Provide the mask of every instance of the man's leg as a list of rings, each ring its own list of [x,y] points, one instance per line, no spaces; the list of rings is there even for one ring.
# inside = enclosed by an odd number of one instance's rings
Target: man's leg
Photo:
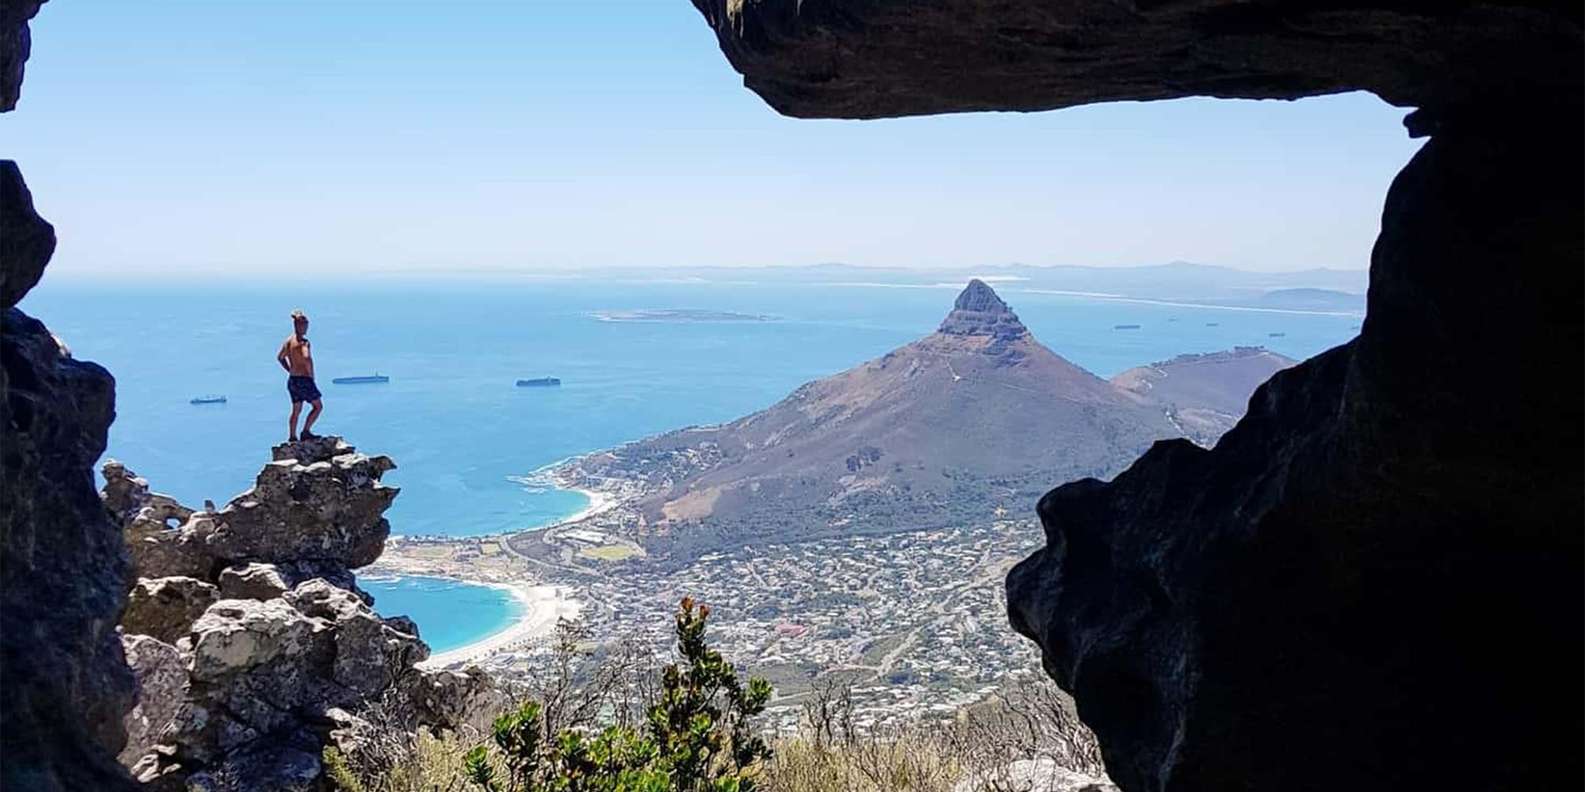
[[[322,411],[322,400],[318,399],[314,399],[311,403],[311,409],[304,423],[303,431],[305,436],[311,433],[311,429]]]
[[[289,441],[295,442],[298,438],[297,433],[297,423],[303,402],[293,400],[290,414],[289,425]],[[310,425],[312,421],[312,415],[309,420]]]

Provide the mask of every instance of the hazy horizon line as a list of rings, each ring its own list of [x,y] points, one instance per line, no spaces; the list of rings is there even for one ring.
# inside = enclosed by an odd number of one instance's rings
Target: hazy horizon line
[[[1059,271],[1066,270],[1123,271],[1178,267],[1217,270],[1257,276],[1289,276],[1310,273],[1369,273],[1369,267],[1357,268],[1326,266],[1291,269],[1256,269],[1184,260],[1173,260],[1164,262],[1127,264],[1034,264],[1015,262],[951,265],[859,264],[837,261],[788,264],[757,264],[644,265],[636,264],[506,267],[387,267],[320,272],[296,268],[269,270],[216,268],[186,268],[162,270],[132,270],[108,268],[88,270],[68,267],[45,271],[45,283],[90,281],[112,283],[146,281],[195,280],[231,281],[241,279],[256,280],[265,275],[272,282],[320,281],[337,283],[378,278],[455,278],[476,280],[534,278],[553,280],[593,279],[603,274],[623,274],[624,280],[640,282],[678,282],[703,279],[665,276],[669,273],[798,271],[837,268],[863,271],[931,274],[950,273],[971,275],[978,270],[1002,271],[1011,270]]]

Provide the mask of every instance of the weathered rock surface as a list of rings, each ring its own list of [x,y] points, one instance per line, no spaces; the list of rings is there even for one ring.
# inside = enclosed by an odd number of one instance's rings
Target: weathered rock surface
[[[1439,3],[1392,0],[1318,0],[1282,3],[1227,0],[692,0],[716,33],[721,49],[750,88],[778,111],[791,116],[861,118],[983,110],[1044,110],[1096,102],[1206,96],[1237,98],[1287,98],[1366,89],[1399,106],[1455,108],[1512,95],[1516,87],[1577,102],[1582,89],[1581,5],[1563,0],[1445,0]]]
[[[220,572],[218,584],[221,596],[228,599],[252,599],[265,600],[281,597],[292,587],[280,568],[274,565],[258,563],[230,566]]]
[[[153,789],[223,789],[233,782],[257,790],[318,789],[320,751],[327,742],[363,733],[359,714],[372,705],[401,708],[393,717],[414,727],[456,728],[476,706],[498,705],[490,680],[482,675],[427,672],[414,667],[430,654],[411,619],[377,616],[350,569],[377,558],[389,528],[382,514],[397,492],[378,481],[393,466],[388,458],[363,456],[336,437],[275,448],[255,486],[220,509],[195,511],[149,489],[148,483],[115,461],[105,464],[104,505],[123,522],[139,575],[123,623],[144,697],[126,723],[135,740],[119,758]],[[173,656],[181,663],[180,680],[170,674]]]
[[[35,213],[15,163],[0,162],[0,435],[0,650],[0,726],[4,731],[4,759],[0,763],[0,788],[38,790],[123,789],[132,784],[113,759],[127,740],[121,718],[133,705],[133,680],[114,629],[124,602],[128,565],[118,528],[110,521],[93,490],[91,466],[104,449],[114,410],[114,379],[100,366],[72,359],[44,325],[13,306],[38,279],[53,249],[53,232]],[[7,64],[0,64],[0,80],[9,79]],[[13,32],[0,26],[0,41]]]
[[[963,780],[954,788],[954,792],[978,792],[982,790],[1016,789],[1026,792],[1117,792],[1118,788],[1105,779],[1099,779],[1063,767],[1052,759],[1048,758],[1016,760],[997,772],[977,774]]]
[[[271,562],[291,585],[313,576],[337,577],[377,560],[389,534],[389,523],[381,516],[399,491],[380,483],[380,477],[395,466],[387,456],[364,456],[338,438],[327,438],[309,443],[283,444],[272,451],[275,460],[264,466],[253,487],[214,512],[191,510],[167,496],[149,491],[148,484],[113,459],[104,465],[104,504],[124,521],[127,545],[138,576],[180,575],[218,581],[224,569],[261,561]],[[334,581],[350,588],[350,576]]]
[[[1055,489],[1038,506],[1049,545],[1011,571],[1007,585],[1013,625],[1042,644],[1046,670],[1076,697],[1081,714],[1101,738],[1110,774],[1125,789],[1534,789],[1570,787],[1581,776],[1582,541],[1585,507],[1580,359],[1585,358],[1580,125],[1522,125],[1510,115],[1504,129],[1445,127],[1412,161],[1391,187],[1373,260],[1369,315],[1360,338],[1275,376],[1255,394],[1248,416],[1210,452],[1178,441],[1160,443],[1113,482],[1080,481]],[[1505,361],[1499,375],[1473,371],[1488,361]]]
[[[191,577],[171,576],[167,577],[140,579],[132,589],[121,622],[124,631],[149,636],[168,643],[173,643],[187,634],[189,628],[209,607],[220,599],[219,587]]]
[[[128,730],[128,742],[117,759],[129,768],[156,747],[164,729],[173,719],[186,695],[190,656],[171,644],[146,635],[126,634],[122,640],[125,656],[137,682],[138,696],[137,704],[125,719]]]

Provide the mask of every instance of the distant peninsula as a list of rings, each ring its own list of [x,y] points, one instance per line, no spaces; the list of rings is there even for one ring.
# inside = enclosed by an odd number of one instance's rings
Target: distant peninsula
[[[756,322],[773,321],[775,317],[767,315],[712,310],[692,309],[641,309],[639,310],[606,310],[592,311],[589,315],[601,321],[614,322],[662,322],[677,323],[700,322]]]

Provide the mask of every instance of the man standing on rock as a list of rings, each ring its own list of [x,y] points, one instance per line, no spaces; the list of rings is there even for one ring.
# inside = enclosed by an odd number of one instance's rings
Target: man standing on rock
[[[315,383],[310,343],[306,335],[310,321],[301,310],[294,310],[291,315],[295,332],[285,340],[276,358],[288,374],[287,388],[292,403],[289,424],[289,442],[298,441],[297,423],[303,402],[308,402],[312,408],[305,421],[301,437],[306,441],[318,437],[310,431],[322,410],[321,393]]]

